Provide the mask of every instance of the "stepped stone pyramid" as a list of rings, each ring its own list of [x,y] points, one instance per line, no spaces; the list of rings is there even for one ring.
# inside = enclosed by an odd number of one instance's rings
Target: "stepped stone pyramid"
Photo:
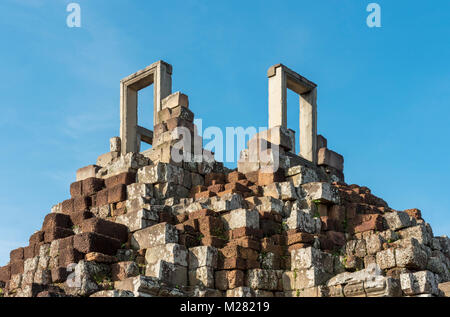
[[[202,149],[202,139],[198,134],[187,96],[179,92],[173,94],[171,82],[172,66],[160,61],[121,81],[121,136],[110,139],[110,152],[99,156],[95,164],[79,169],[70,188],[71,197],[54,206],[44,220],[41,230],[31,235],[28,246],[11,251],[9,264],[0,268],[0,295],[8,297],[62,297],[66,296],[117,297],[177,296],[280,297],[319,297],[448,296],[450,287],[450,238],[436,237],[418,209],[392,210],[385,201],[373,195],[369,188],[344,183],[343,157],[329,149],[325,138],[317,134],[316,85],[283,65],[272,66],[268,71],[269,91],[269,129],[254,136],[242,154],[235,171],[214,160],[214,154]],[[154,131],[137,125],[137,91],[151,85],[154,90]],[[300,153],[295,152],[295,132],[286,128],[286,89],[294,90],[300,97]],[[140,152],[141,141],[151,144],[151,150]]]

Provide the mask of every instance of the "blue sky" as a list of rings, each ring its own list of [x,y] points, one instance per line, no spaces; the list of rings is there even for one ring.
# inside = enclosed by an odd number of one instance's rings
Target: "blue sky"
[[[2,147],[0,158],[0,233],[0,266],[7,263],[10,249],[27,245],[29,236],[40,227],[51,206],[69,197],[69,184],[75,180],[75,169],[95,162],[97,156],[109,150],[109,138],[119,134],[119,80],[161,58],[174,65],[173,88],[189,95],[191,108],[205,126],[267,126],[267,68],[281,62],[318,84],[318,132],[327,137],[330,148],[344,155],[346,181],[366,186],[396,209],[420,208],[437,235],[450,234],[450,163],[450,107],[450,42],[449,1],[377,1],[381,6],[382,28],[368,28],[366,7],[371,1],[359,0],[297,1],[201,1],[77,0],[81,7],[82,28],[66,27],[66,5],[72,1],[54,0],[1,0],[0,5],[0,32],[3,45],[0,54],[0,91],[1,95],[0,140]],[[298,100],[289,95],[290,127],[298,128]],[[151,108],[150,97],[144,93],[141,103]]]

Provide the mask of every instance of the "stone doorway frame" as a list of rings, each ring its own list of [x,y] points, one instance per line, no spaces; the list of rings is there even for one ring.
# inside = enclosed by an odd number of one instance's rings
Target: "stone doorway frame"
[[[143,89],[153,84],[154,88],[154,106],[153,125],[158,124],[157,114],[161,109],[161,101],[172,93],[172,66],[164,61],[158,61],[143,69],[125,78],[120,81],[120,125],[121,153],[124,154],[131,152],[140,152],[140,147],[141,141],[152,145],[153,141],[153,131],[138,125],[138,91]]]
[[[287,89],[290,89],[299,95],[300,103],[300,121],[299,125],[300,141],[300,150],[299,155],[317,165],[317,85],[282,64],[277,64],[268,68],[267,77],[268,75],[269,107],[269,129],[279,126],[287,128]]]

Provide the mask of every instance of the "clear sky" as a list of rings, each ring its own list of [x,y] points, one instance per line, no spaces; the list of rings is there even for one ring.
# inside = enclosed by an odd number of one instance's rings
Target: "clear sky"
[[[327,137],[330,148],[344,155],[346,181],[366,186],[396,209],[419,208],[437,235],[450,234],[450,122],[450,25],[448,0],[418,1],[396,0],[377,0],[381,7],[381,28],[369,28],[366,23],[368,0],[291,1],[235,0],[220,1],[77,0],[81,7],[81,28],[68,28],[66,7],[70,0],[1,0],[0,5],[0,33],[1,37],[0,64],[0,143],[2,147],[0,158],[0,266],[7,263],[10,249],[27,245],[29,236],[41,227],[43,219],[54,204],[69,198],[69,184],[74,181],[76,168],[95,163],[98,155],[109,151],[109,138],[119,134],[119,80],[161,58],[173,65],[173,88],[189,95],[191,108],[206,126],[267,126],[267,68],[281,62],[318,84],[318,131]],[[289,95],[290,127],[297,128],[298,100]],[[144,94],[141,102],[151,107],[150,98]]]

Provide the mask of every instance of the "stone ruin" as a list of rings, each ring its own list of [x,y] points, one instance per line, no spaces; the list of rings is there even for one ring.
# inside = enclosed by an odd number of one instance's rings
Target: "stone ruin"
[[[182,296],[275,297],[367,297],[410,296],[429,297],[449,295],[450,267],[450,238],[436,237],[418,209],[400,211],[391,209],[384,200],[373,195],[369,188],[344,183],[343,157],[329,149],[325,138],[317,134],[317,86],[280,63],[268,70],[269,92],[269,129],[254,136],[248,143],[249,148],[242,151],[237,170],[231,170],[213,159],[213,153],[201,150],[202,139],[197,133],[187,96],[179,92],[173,94],[171,82],[172,68],[168,63],[159,61],[121,81],[121,119],[120,136],[110,139],[110,152],[99,156],[96,163],[79,169],[70,188],[70,198],[57,204],[45,218],[41,230],[31,235],[28,246],[11,251],[9,264],[0,268],[0,297],[62,297],[66,296],[115,297]],[[138,91],[153,84],[154,91],[154,131],[138,126],[137,105]],[[298,156],[295,150],[295,132],[287,128],[286,89],[294,90],[300,97],[300,147]],[[198,148],[176,148],[182,138],[194,140]],[[151,150],[140,152],[141,141],[151,144]],[[183,160],[174,160],[174,154],[184,150]]]

